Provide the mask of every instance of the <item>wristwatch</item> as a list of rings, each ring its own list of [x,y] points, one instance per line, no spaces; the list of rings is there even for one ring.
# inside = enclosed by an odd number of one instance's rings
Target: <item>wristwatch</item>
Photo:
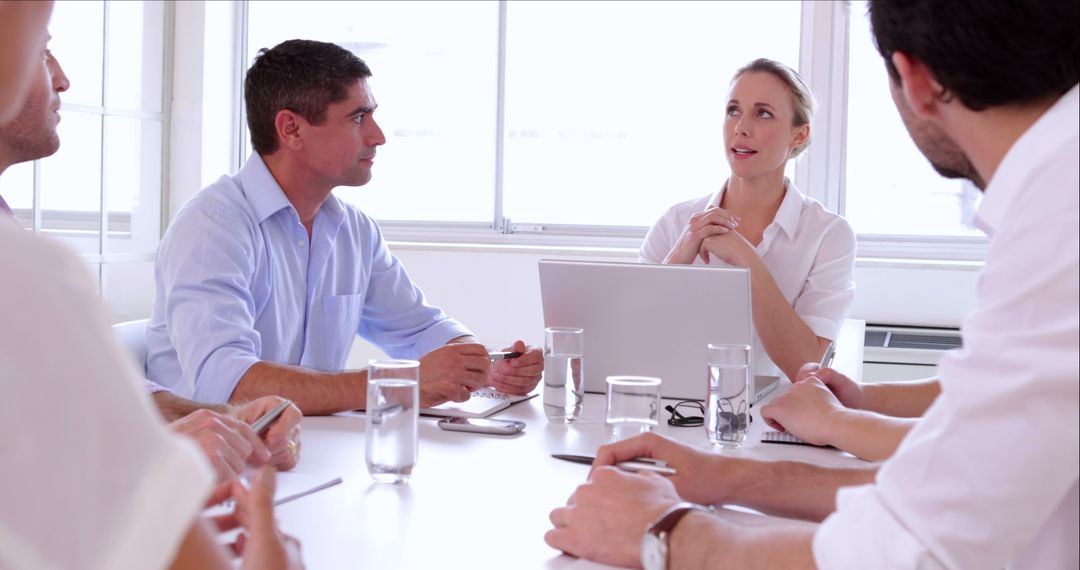
[[[669,547],[668,542],[671,532],[679,521],[688,513],[695,510],[709,513],[714,512],[713,508],[687,502],[682,502],[673,506],[663,513],[655,523],[650,527],[642,538],[641,547],[641,560],[644,570],[666,570],[669,562]]]

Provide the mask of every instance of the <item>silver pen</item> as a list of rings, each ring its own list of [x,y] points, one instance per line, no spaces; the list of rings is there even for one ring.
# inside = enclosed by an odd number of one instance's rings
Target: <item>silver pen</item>
[[[657,459],[644,457],[640,457],[635,459],[616,463],[615,467],[629,472],[652,471],[663,475],[672,476],[678,474],[674,468],[667,466],[666,462]],[[563,454],[552,454],[552,457],[563,460],[582,464],[591,465],[595,460],[594,456]]]
[[[835,354],[835,342],[830,342],[825,351],[819,365],[819,370],[830,366],[834,358]]]
[[[261,436],[270,426],[292,403],[290,400],[284,400],[272,409],[261,416],[251,427],[252,431]]]

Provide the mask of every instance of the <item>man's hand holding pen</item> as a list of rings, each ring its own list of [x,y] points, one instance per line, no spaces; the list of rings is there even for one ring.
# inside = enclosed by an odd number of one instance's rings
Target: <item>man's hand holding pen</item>
[[[539,382],[543,371],[544,361],[542,349],[536,346],[527,345],[521,340],[516,340],[513,345],[503,350],[511,354],[516,353],[521,354],[515,358],[504,358],[496,360],[491,364],[490,377],[490,385],[501,392],[518,395],[527,394],[533,390]]]

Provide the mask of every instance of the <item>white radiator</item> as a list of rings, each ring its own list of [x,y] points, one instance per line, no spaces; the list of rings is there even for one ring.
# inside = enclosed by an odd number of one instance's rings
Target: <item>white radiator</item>
[[[932,328],[919,328],[889,325],[867,324],[865,331],[863,381],[870,382],[924,378],[934,375],[934,369],[943,354],[947,351],[962,346],[958,329]]]

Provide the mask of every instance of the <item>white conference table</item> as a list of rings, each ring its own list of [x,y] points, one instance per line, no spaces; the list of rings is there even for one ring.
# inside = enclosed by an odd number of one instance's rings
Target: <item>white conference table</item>
[[[563,554],[547,546],[542,536],[551,526],[547,514],[563,503],[586,476],[590,467],[551,458],[552,453],[593,454],[609,437],[603,421],[605,398],[600,394],[586,394],[582,420],[571,424],[552,424],[545,419],[540,396],[514,406],[494,417],[526,421],[525,432],[510,437],[439,430],[433,418],[421,418],[419,460],[408,485],[373,484],[364,464],[364,418],[360,413],[303,419],[303,454],[295,473],[326,478],[343,477],[343,483],[278,507],[277,516],[282,529],[301,540],[306,567],[315,570],[346,568],[397,569],[469,568],[474,569],[538,568],[555,569],[598,567]],[[739,450],[722,452],[730,455],[770,459],[793,459],[838,466],[863,464],[859,460],[838,451],[800,446],[760,444],[761,434],[766,428],[755,407],[748,442]],[[861,371],[862,321],[849,321],[838,343],[835,368],[858,378]],[[705,449],[710,448],[703,428],[675,428],[662,423],[658,432]],[[786,391],[786,382],[770,398]]]

